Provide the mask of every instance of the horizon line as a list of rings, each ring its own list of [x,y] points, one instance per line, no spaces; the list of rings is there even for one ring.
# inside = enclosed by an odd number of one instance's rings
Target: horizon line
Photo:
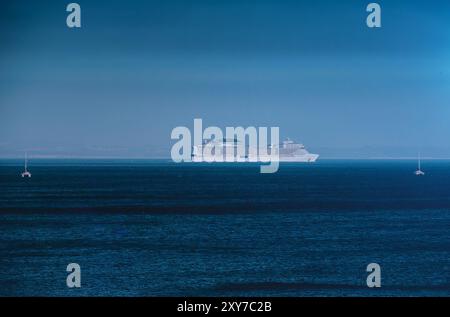
[[[50,156],[40,156],[32,157],[28,156],[28,161],[33,160],[68,160],[72,159],[77,160],[168,160],[172,161],[172,158],[168,157],[128,157],[106,156],[60,156],[56,157]],[[410,156],[406,157],[404,156],[394,157],[388,156],[390,157],[334,157],[336,156],[324,157],[323,156],[318,160],[416,160],[419,158]],[[420,160],[450,160],[450,157],[421,157]],[[0,157],[0,160],[24,160],[24,157],[11,156],[11,157],[5,156],[7,157]]]

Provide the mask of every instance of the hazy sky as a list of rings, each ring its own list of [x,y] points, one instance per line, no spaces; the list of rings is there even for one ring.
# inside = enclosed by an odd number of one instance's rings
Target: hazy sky
[[[0,6],[0,156],[22,155],[24,148],[41,155],[153,156],[169,156],[171,129],[180,125],[192,127],[194,118],[203,118],[204,125],[227,126],[280,126],[280,135],[302,142],[313,152],[321,150],[323,155],[339,155],[351,149],[356,153],[371,155],[406,155],[404,149],[433,148],[431,155],[450,155],[450,1],[378,1],[382,7],[382,29],[369,29],[365,24],[367,0],[311,1],[217,0],[107,1],[90,0],[78,1],[82,11],[82,29],[69,29],[66,25],[66,6],[70,1],[9,1]]]

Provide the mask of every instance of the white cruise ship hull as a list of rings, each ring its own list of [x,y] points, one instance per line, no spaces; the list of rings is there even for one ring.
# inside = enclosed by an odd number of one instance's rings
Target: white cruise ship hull
[[[296,156],[289,157],[289,156],[284,157],[282,156],[279,157],[279,161],[282,162],[299,162],[312,163],[316,161],[318,159],[319,155],[317,154],[307,154],[309,155],[300,156],[296,157]]]
[[[277,159],[278,158],[265,157],[261,157],[256,160],[247,158],[241,158],[239,161],[237,158],[231,157],[228,158],[224,157],[220,162],[267,162],[271,161],[288,162],[292,162],[313,163],[318,159],[319,155],[317,154],[307,154],[309,155],[297,156],[281,156]],[[193,156],[192,158],[192,162],[217,162],[216,158],[211,157]]]

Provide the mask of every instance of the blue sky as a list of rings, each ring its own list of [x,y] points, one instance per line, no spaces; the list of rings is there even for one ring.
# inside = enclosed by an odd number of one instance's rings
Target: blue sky
[[[25,149],[42,156],[96,156],[145,157],[168,156],[171,144],[170,133],[175,126],[192,126],[194,118],[203,118],[204,125],[227,126],[279,126],[281,135],[305,143],[308,148],[325,156],[413,156],[420,149],[435,157],[450,156],[450,1],[378,1],[382,7],[382,29],[370,29],[365,25],[367,1],[263,1],[197,1],[106,1],[78,1],[82,9],[82,29],[68,29],[65,23],[67,1],[13,1],[3,5],[0,14],[0,156],[20,156]]]

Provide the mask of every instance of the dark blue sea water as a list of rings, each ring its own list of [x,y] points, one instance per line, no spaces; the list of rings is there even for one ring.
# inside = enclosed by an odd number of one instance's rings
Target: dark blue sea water
[[[389,295],[426,296],[450,296],[450,161],[423,161],[423,167],[427,174],[423,178],[412,175],[417,165],[415,161],[320,161],[315,164],[282,164],[277,174],[259,174],[259,165],[176,164],[162,161],[55,161],[35,160],[30,162],[31,179],[20,179],[21,162],[2,160],[0,164],[0,296],[38,295],[43,296],[103,295],[148,296],[169,295],[348,296],[352,295],[373,296]],[[366,286],[366,265],[372,262],[380,263],[382,273],[382,288],[370,289]],[[66,265],[73,262],[81,265],[81,289],[69,289],[66,285]]]

